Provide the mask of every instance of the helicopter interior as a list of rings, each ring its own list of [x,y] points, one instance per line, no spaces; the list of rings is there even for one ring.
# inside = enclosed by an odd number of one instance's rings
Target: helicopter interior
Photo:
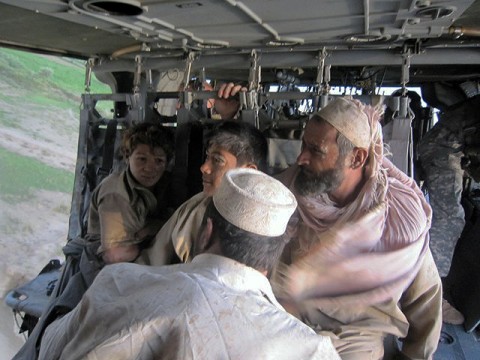
[[[271,172],[275,172],[294,162],[300,145],[299,138],[309,115],[339,95],[351,95],[371,104],[383,103],[390,113],[391,121],[384,127],[384,136],[389,145],[393,162],[403,171],[419,180],[416,167],[416,144],[435,122],[435,109],[448,105],[458,94],[460,83],[480,80],[480,0],[296,0],[0,0],[0,46],[42,54],[85,60],[85,91],[82,97],[77,165],[68,238],[73,239],[84,234],[89,195],[99,181],[122,161],[115,156],[122,130],[137,122],[153,119],[175,128],[177,138],[188,138],[188,148],[180,147],[176,150],[174,175],[182,198],[187,198],[199,191],[201,180],[197,171],[203,157],[202,142],[203,131],[217,120],[207,106],[208,99],[216,97],[215,87],[222,82],[240,83],[248,89],[238,97],[241,120],[250,122],[269,135],[270,146],[278,148],[280,156],[270,159]],[[480,321],[480,307],[464,302],[461,307],[466,317],[464,332],[454,327],[447,327],[438,359],[468,359],[478,353],[477,326]],[[111,87],[111,94],[94,94],[89,91],[92,75]],[[413,108],[408,93],[417,88],[426,104],[422,116]],[[102,114],[98,106],[107,101],[114,104],[110,115]],[[468,301],[478,301],[479,290]],[[395,92],[384,92],[391,87]]]

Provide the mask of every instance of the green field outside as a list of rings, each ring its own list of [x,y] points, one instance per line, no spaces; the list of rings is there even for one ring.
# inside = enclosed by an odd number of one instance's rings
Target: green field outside
[[[5,201],[10,202],[16,200],[22,200],[27,198],[33,190],[38,189],[71,193],[73,186],[73,175],[71,172],[48,166],[38,160],[13,153],[0,147],[0,193]]]
[[[28,135],[35,141],[37,137],[35,130],[35,122],[42,122],[51,128],[53,136],[61,136],[68,133],[74,140],[78,131],[78,118],[81,99],[81,95],[84,91],[85,61],[73,59],[57,58],[3,48],[0,48],[0,81],[3,89],[0,93],[0,103],[5,104],[0,107],[0,127],[6,130],[15,129]],[[20,155],[7,150],[0,145],[0,198],[10,203],[24,200],[37,189],[56,191],[67,193],[71,193],[73,188],[74,173],[66,170],[55,168],[30,157]],[[110,88],[92,77],[91,93],[111,93]],[[63,122],[51,117],[52,113],[66,114],[73,114],[73,119]],[[43,110],[48,108],[48,114]],[[45,142],[50,140],[41,139]]]
[[[48,105],[63,108],[78,107],[80,95],[84,92],[85,72],[85,61],[79,60],[48,57],[10,49],[0,48],[0,74],[5,82],[9,83],[12,89],[19,88],[28,89],[30,94],[29,100],[42,105]],[[109,87],[92,78],[91,93],[110,93]],[[9,97],[9,92],[2,92],[1,97]]]

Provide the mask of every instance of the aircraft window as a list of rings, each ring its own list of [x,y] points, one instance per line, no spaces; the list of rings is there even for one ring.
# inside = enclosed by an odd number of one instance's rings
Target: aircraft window
[[[109,119],[113,118],[114,112],[114,101],[110,100],[105,100],[101,101],[98,101],[95,106],[95,109],[101,117]]]

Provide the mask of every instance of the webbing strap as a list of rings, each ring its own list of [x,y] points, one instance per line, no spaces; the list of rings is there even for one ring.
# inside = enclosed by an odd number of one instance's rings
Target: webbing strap
[[[105,134],[103,150],[102,165],[97,171],[97,175],[105,176],[109,174],[111,170],[113,165],[115,145],[117,127],[118,121],[113,119],[108,122],[107,127]]]

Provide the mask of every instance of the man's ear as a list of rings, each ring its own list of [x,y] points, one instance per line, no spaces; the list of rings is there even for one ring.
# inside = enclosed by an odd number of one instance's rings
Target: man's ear
[[[212,237],[213,225],[211,218],[207,218],[205,223],[202,227],[198,237],[197,236],[196,243],[196,254],[202,253],[210,247],[213,241]]]
[[[256,170],[258,170],[258,169],[257,165],[256,165],[252,163],[248,163],[245,165],[241,167],[246,168],[248,168]]]
[[[352,169],[363,168],[367,160],[368,156],[368,151],[367,149],[355,147],[353,150],[352,162],[351,165]]]

